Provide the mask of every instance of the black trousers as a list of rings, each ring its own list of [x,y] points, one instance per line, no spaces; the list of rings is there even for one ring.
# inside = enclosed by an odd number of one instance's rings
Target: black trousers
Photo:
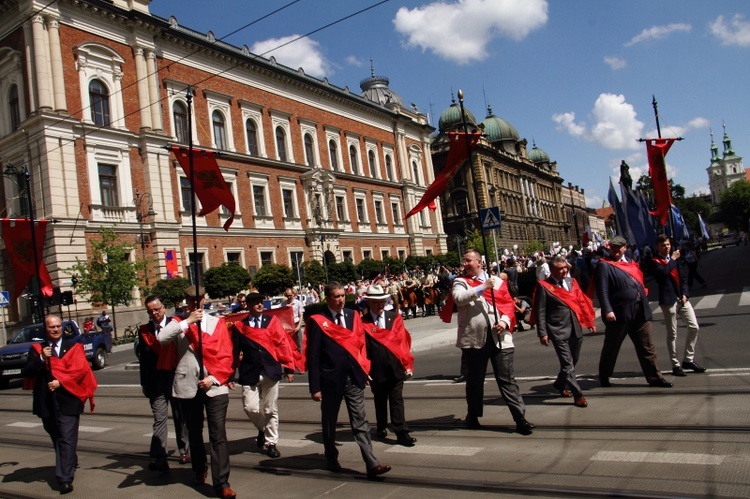
[[[208,421],[208,431],[210,447],[212,484],[215,489],[229,487],[230,466],[225,424],[229,398],[228,394],[209,397],[201,389],[193,399],[179,399],[187,427],[188,433],[189,445],[192,452],[192,469],[197,474],[202,474],[207,466],[207,462],[203,437],[204,411],[205,409],[205,417]]]
[[[75,471],[77,463],[77,446],[79,429],[80,415],[78,414],[70,416],[62,414],[57,398],[53,395],[51,408],[53,415],[42,418],[43,427],[50,437],[54,447],[56,460],[55,470],[57,479],[59,483],[72,483],[74,478]]]
[[[377,383],[371,381],[371,387],[373,394],[376,413],[376,425],[378,431],[386,430],[388,423],[388,407],[390,404],[391,423],[396,434],[409,430],[405,421],[405,410],[402,391],[403,392],[404,381],[391,376],[391,378]]]
[[[639,362],[647,382],[655,381],[661,378],[657,363],[656,351],[651,336],[651,321],[646,321],[644,317],[643,304],[641,301],[635,320],[624,322],[605,322],[605,335],[599,363],[599,378],[608,378],[612,376],[620,349],[625,337],[629,337],[634,345]]]

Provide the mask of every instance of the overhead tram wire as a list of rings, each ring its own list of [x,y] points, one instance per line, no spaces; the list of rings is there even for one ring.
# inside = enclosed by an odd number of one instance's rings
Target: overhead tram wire
[[[252,54],[251,61],[260,58],[267,54],[301,39],[308,37],[323,30],[366,12],[381,5],[389,2],[391,0],[382,0],[378,2],[353,13],[340,18],[334,21],[271,49],[261,54]],[[61,140],[61,144],[51,149],[45,151],[46,156],[58,150],[63,146],[78,139],[82,139],[95,132],[110,127],[106,126],[89,125],[93,128],[74,139]],[[258,19],[222,37],[219,41],[240,31],[302,0],[293,0],[293,1]],[[188,84],[189,89],[195,87],[242,65],[242,62],[231,66],[217,73],[211,74],[205,78]],[[167,68],[189,57],[199,51],[199,48],[187,55],[170,63],[165,67]],[[72,117],[71,112],[68,115],[43,128],[42,131],[65,121],[68,117]],[[128,117],[140,112],[144,106],[122,116],[123,120]],[[76,113],[82,113],[91,107],[87,106],[77,111]],[[130,87],[142,80],[136,80],[134,83],[127,86],[120,91]],[[156,102],[161,102],[166,99],[163,97]],[[39,158],[30,158],[31,162]]]

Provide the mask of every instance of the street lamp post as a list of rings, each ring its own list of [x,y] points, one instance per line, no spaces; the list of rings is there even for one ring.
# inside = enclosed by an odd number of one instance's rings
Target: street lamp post
[[[144,219],[155,216],[156,214],[153,209],[153,199],[150,193],[146,192],[142,193],[136,188],[135,192],[135,196],[133,201],[136,208],[136,218],[139,224],[140,242],[142,253],[142,258],[144,262],[144,278],[146,287],[149,287],[148,268],[146,261],[146,248],[148,245],[144,237],[143,226]],[[146,200],[146,213],[143,212],[143,201]]]

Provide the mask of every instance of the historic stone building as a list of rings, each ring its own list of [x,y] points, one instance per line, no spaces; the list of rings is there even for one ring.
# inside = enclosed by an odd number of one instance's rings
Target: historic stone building
[[[562,241],[563,246],[568,247],[571,245],[576,246],[580,245],[587,225],[593,230],[590,221],[590,213],[586,206],[585,197],[585,190],[576,185],[575,186],[569,181],[567,187],[562,187],[561,192],[562,203],[565,212],[564,217],[566,221],[564,226],[565,234],[564,242]]]
[[[521,139],[514,125],[496,116],[489,107],[486,118],[479,124],[469,110],[465,112],[469,133],[480,129],[484,134],[474,149],[472,169],[464,168],[453,179],[442,197],[443,221],[449,247],[456,250],[468,231],[480,228],[477,210],[495,206],[500,207],[503,225],[495,234],[499,248],[509,248],[517,245],[522,248],[531,241],[538,241],[549,247],[554,242],[568,241],[570,237],[572,216],[568,220],[563,204],[563,181],[557,170],[557,166],[544,151],[535,146],[527,153],[527,140]],[[438,133],[432,142],[433,160],[437,175],[444,167],[449,149],[448,132],[463,131],[463,121],[460,107],[455,101],[440,115]],[[578,224],[584,223],[582,216]]]
[[[742,157],[737,156],[731,145],[731,140],[726,131],[726,125],[723,125],[724,130],[723,143],[723,153],[720,158],[718,148],[713,138],[713,132],[711,132],[711,160],[710,165],[707,169],[711,198],[711,202],[714,212],[718,212],[721,193],[725,190],[733,183],[739,180],[747,178],[743,163]]]
[[[52,3],[29,0],[7,0],[0,7],[0,107],[0,169],[12,165],[30,171],[36,218],[55,219],[47,231],[43,257],[55,285],[70,290],[69,269],[77,259],[87,259],[87,243],[100,227],[112,227],[137,248],[132,257],[155,261],[151,282],[166,276],[165,251],[176,250],[180,276],[189,276],[188,262],[192,260],[191,194],[188,180],[166,145],[186,145],[190,136],[196,147],[220,152],[218,164],[237,201],[236,219],[227,233],[221,228],[229,213],[218,211],[198,220],[198,250],[195,256],[202,270],[232,260],[252,270],[271,262],[295,267],[306,260],[325,258],[331,262],[446,252],[440,211],[402,220],[433,179],[430,127],[426,115],[405,106],[401,98],[388,88],[388,79],[374,76],[361,82],[362,93],[306,75],[303,68],[293,69],[220,41],[210,32],[203,34],[180,25],[176,18],[163,19],[148,13],[149,0],[60,0]],[[5,180],[2,193],[7,216],[23,216],[23,184]],[[6,257],[2,267],[3,289],[12,289],[13,272]],[[21,316],[26,314],[26,304],[20,300]]]

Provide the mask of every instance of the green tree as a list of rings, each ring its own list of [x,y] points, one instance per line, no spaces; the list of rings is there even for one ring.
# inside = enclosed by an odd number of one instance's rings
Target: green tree
[[[316,260],[307,260],[302,265],[304,272],[302,286],[305,286],[309,283],[316,287],[320,284],[324,284],[326,281],[326,270],[320,262]]]
[[[388,266],[388,271],[389,275],[396,275],[402,273],[404,268],[404,261],[397,258],[391,257],[390,256],[383,259],[383,263]]]
[[[490,261],[496,261],[498,257],[495,253],[495,250],[492,237],[492,233],[489,231],[485,232],[485,237],[487,241],[487,249],[485,247],[481,231],[476,229],[468,233],[464,241],[465,248],[474,248],[487,258]]]
[[[449,267],[456,267],[460,266],[461,260],[463,255],[459,255],[454,251],[448,251],[447,253],[438,255],[435,257],[436,261],[444,266]]]
[[[343,284],[361,279],[357,268],[351,261],[347,261],[328,265],[328,273],[329,281],[335,281]]]
[[[527,255],[531,255],[535,252],[541,251],[546,253],[547,249],[544,244],[537,240],[533,240],[526,244],[524,251]]]
[[[434,256],[430,255],[411,255],[406,258],[405,262],[405,266],[406,270],[411,271],[415,269],[429,270],[436,266],[436,261]]]
[[[680,211],[687,225],[691,235],[700,235],[701,233],[698,215],[699,213],[705,222],[712,213],[711,205],[698,196],[692,196],[676,201],[674,203]]]
[[[160,297],[163,304],[168,308],[175,308],[184,300],[184,291],[190,286],[190,282],[188,279],[181,277],[175,277],[159,280],[149,293]]]
[[[208,269],[204,274],[203,279],[203,283],[207,293],[210,298],[215,299],[232,296],[247,288],[251,280],[251,276],[247,270],[238,264],[230,262],[224,262],[221,266]]]
[[[76,264],[66,271],[70,274],[77,277],[78,281],[75,291],[77,295],[89,295],[89,302],[95,306],[108,306],[112,308],[113,323],[116,340],[117,336],[116,313],[116,305],[127,305],[131,302],[133,290],[140,282],[139,273],[144,271],[147,262],[136,262],[130,261],[130,255],[133,249],[131,244],[120,242],[118,234],[110,227],[102,227],[98,233],[99,237],[91,239],[91,253],[88,261],[82,261],[76,258]]]
[[[254,275],[252,281],[253,285],[263,294],[270,296],[279,295],[288,287],[292,287],[295,282],[295,278],[293,274],[292,269],[284,265],[278,264],[265,264]]]
[[[721,193],[720,200],[720,210],[724,224],[730,229],[737,231],[748,230],[750,221],[750,184],[745,180],[740,180],[733,183],[728,189]]]
[[[641,175],[636,184],[636,189],[642,191],[648,201],[652,204],[654,199],[653,192],[653,186],[650,177],[647,175]],[[675,184],[673,179],[669,179],[669,184],[671,196],[674,204],[677,205],[676,201],[681,200],[685,198],[685,188],[679,184]]]
[[[366,279],[372,279],[382,272],[383,272],[386,263],[370,258],[364,259],[357,265],[359,275]]]

